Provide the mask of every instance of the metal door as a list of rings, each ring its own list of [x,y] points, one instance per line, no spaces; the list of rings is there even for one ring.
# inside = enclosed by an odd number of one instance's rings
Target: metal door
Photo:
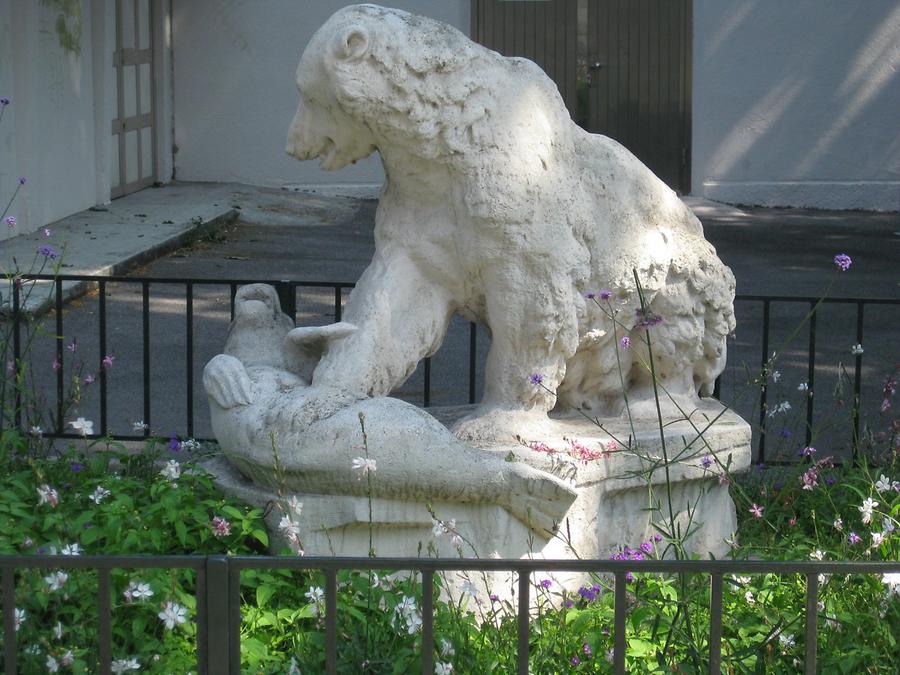
[[[116,19],[116,47],[113,57],[116,85],[116,117],[111,124],[113,137],[111,164],[111,197],[116,198],[151,185],[156,181],[156,152],[154,114],[153,29],[151,0],[114,0]]]
[[[573,119],[589,131],[609,136],[624,144],[670,186],[683,193],[690,192],[692,0],[472,0],[472,34],[478,42],[507,55],[528,57],[543,67],[559,87]]]

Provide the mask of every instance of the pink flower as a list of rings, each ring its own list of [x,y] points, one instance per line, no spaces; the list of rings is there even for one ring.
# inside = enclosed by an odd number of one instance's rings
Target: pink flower
[[[217,538],[221,538],[230,535],[231,531],[231,526],[228,520],[216,515],[211,522],[213,533]]]
[[[532,450],[536,452],[540,452],[548,454],[555,454],[557,451],[553,448],[542,442],[535,441],[528,443],[528,447]]]
[[[764,510],[764,506],[760,506],[755,503],[753,503],[749,511],[753,516],[755,518],[761,518]]]
[[[102,368],[107,369],[111,368],[113,364],[114,357],[110,355],[105,355],[101,362]]]
[[[60,361],[56,358],[55,357],[52,363],[52,369],[56,372],[57,372],[61,369],[61,365]]]
[[[570,440],[570,455],[586,464],[590,461],[593,461],[601,458],[607,455],[609,451],[599,450],[594,450],[574,440]]]

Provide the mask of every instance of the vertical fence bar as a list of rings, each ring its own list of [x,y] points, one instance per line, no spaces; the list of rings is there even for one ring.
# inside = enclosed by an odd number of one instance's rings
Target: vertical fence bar
[[[101,675],[111,675],[111,623],[110,572],[109,568],[99,568],[98,573],[98,607],[99,629],[99,666]]]
[[[477,360],[476,355],[477,327],[474,322],[470,322],[469,349],[469,372],[468,376],[469,382],[469,392],[468,401],[470,405],[476,403],[476,364]]]
[[[186,381],[186,403],[187,437],[193,437],[193,354],[194,350],[193,339],[193,284],[187,281],[186,286]]]
[[[282,311],[286,314],[296,323],[296,298],[295,287],[287,280],[280,280],[275,286],[279,301]]]
[[[423,370],[423,408],[429,408],[431,401],[431,357],[427,357],[424,359]]]
[[[342,320],[342,290],[340,286],[334,286],[334,313],[335,321],[338,322]]]
[[[721,649],[722,627],[722,587],[723,581],[721,573],[713,572],[711,576],[710,619],[709,656],[709,675],[716,675],[721,672]]]
[[[433,595],[433,572],[429,570],[422,570],[422,614],[423,622],[421,662],[423,675],[434,675],[434,657],[433,616],[434,612]]]
[[[806,433],[805,440],[807,447],[811,444],[812,440],[813,418],[813,406],[814,398],[809,394],[814,392],[815,370],[816,359],[815,355],[816,343],[816,327],[817,319],[816,302],[812,301],[810,303],[811,312],[809,324],[808,366],[807,387]]]
[[[530,610],[530,575],[528,571],[519,569],[518,574],[518,604],[517,627],[517,675],[528,675],[529,671]]]
[[[326,674],[333,675],[337,672],[337,595],[336,569],[330,568],[325,570],[326,636]]]
[[[614,672],[618,675],[624,675],[625,669],[626,637],[625,632],[626,619],[625,615],[626,593],[626,573],[617,571],[614,576],[615,584],[614,595]]]
[[[208,675],[209,671],[209,613],[208,609],[209,595],[206,570],[209,564],[210,558],[206,557],[206,567],[200,567],[195,570],[197,576],[196,587],[196,614],[197,636],[196,644],[197,652],[197,671],[199,675]],[[225,586],[227,593],[227,575]],[[227,648],[227,634],[225,644]],[[224,616],[224,613],[219,615]]]
[[[14,421],[16,429],[21,429],[22,422],[21,391],[20,376],[22,371],[21,360],[21,309],[20,305],[21,301],[19,284],[14,279],[13,286],[13,320],[14,324],[13,337],[13,345],[14,375],[15,379],[14,386]]]
[[[855,466],[858,458],[859,444],[861,393],[862,359],[862,352],[856,354],[855,359],[854,390],[854,397],[852,418],[853,422],[852,457],[852,462]],[[857,301],[857,321],[856,344],[862,345],[863,339],[864,311],[864,303],[861,301]]]
[[[761,372],[762,380],[760,390],[760,417],[759,430],[758,453],[757,461],[764,464],[765,458],[765,453],[767,388],[769,337],[770,307],[770,301],[766,298],[763,302],[763,322],[762,351]]]
[[[198,583],[198,653],[206,665],[206,672],[213,674],[234,672],[230,662],[231,654],[230,650],[232,623],[230,613],[230,596],[229,561],[226,556],[208,556],[205,563],[205,568],[202,572],[205,579],[203,594]],[[199,611],[202,603],[203,611]]]
[[[56,426],[55,433],[62,435],[64,428],[64,422],[63,417],[64,413],[63,402],[64,398],[63,347],[63,311],[62,280],[58,278],[55,281],[55,322],[56,330],[55,343],[57,404],[56,409]]]
[[[804,672],[808,675],[815,675],[816,671],[818,608],[818,579],[816,573],[808,573],[806,577],[807,590],[806,595],[806,624]]]
[[[142,284],[142,348],[143,364],[142,368],[143,386],[143,422],[145,426],[143,433],[146,438],[150,433],[151,416],[150,397],[150,323],[149,300],[149,282],[143,279]]]
[[[2,573],[3,628],[4,640],[4,667],[3,672],[7,675],[15,675],[17,667],[16,665],[17,649],[15,625],[15,594],[14,569],[10,567],[4,567]]]
[[[100,435],[105,436],[108,432],[107,387],[106,369],[102,366],[103,360],[106,355],[107,343],[106,290],[106,283],[103,279],[98,282],[98,319],[99,341],[99,362],[101,365],[99,370],[100,384]]]
[[[227,670],[222,672],[226,672],[230,675],[239,675],[241,662],[240,633],[241,624],[240,601],[240,569],[229,564],[227,574],[227,605],[226,622],[228,626],[227,645]],[[218,675],[217,671],[210,669],[211,674]]]
[[[235,300],[237,289],[237,284],[233,283],[229,283],[230,293],[230,320],[233,321],[235,314]]]

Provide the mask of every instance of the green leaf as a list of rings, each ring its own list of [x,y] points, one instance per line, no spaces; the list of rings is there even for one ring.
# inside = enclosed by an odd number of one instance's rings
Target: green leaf
[[[256,598],[257,606],[261,608],[266,606],[275,592],[275,589],[272,585],[259,585],[256,590]]]
[[[186,543],[187,539],[187,529],[184,523],[179,520],[174,523],[174,528],[179,542],[183,547]]]
[[[268,535],[265,530],[260,529],[256,529],[251,532],[253,537],[263,544],[265,546],[269,546],[269,540]]]

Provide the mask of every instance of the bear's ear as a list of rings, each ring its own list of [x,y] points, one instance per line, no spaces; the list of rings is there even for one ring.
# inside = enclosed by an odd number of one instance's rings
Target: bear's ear
[[[368,32],[363,28],[358,26],[348,27],[348,28],[336,36],[334,46],[334,54],[339,60],[352,61],[357,61],[366,55],[369,49],[369,37]]]

